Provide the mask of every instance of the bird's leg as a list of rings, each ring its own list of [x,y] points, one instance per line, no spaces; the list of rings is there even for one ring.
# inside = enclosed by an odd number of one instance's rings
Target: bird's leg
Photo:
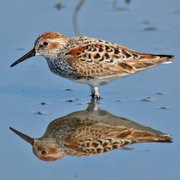
[[[91,103],[94,103],[95,102],[95,98],[93,97],[91,97]]]
[[[98,87],[94,87],[94,90],[96,94],[97,98],[98,101],[100,99],[100,95],[98,91]]]
[[[96,93],[97,99],[98,101],[100,99],[100,95],[98,90],[98,86],[94,87],[90,85],[89,86],[91,90],[91,94],[92,98],[94,98]]]
[[[93,86],[89,85],[89,86],[91,90],[91,95],[93,99],[95,96],[95,91]]]

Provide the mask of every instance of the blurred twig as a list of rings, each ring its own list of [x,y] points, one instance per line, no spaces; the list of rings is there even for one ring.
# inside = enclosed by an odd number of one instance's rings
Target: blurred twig
[[[79,11],[85,0],[80,0],[80,1],[76,7],[76,8],[73,14],[73,23],[75,34],[76,36],[80,36],[80,35],[77,22],[77,15]]]

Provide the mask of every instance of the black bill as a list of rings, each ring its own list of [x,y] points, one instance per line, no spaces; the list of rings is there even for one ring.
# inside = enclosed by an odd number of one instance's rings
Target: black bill
[[[33,49],[23,56],[13,63],[10,67],[12,67],[21,62],[33,56],[35,56],[36,52],[35,54],[35,48],[33,48]]]
[[[34,139],[16,130],[11,127],[9,127],[11,130],[23,139],[27,142],[31,144],[32,146],[34,143]]]

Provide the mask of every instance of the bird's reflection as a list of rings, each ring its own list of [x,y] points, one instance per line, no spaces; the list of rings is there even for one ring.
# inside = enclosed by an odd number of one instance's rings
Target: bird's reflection
[[[46,161],[52,161],[57,160],[67,155],[79,157],[91,156],[109,152],[114,149],[122,148],[127,145],[135,143],[146,142],[171,142],[170,135],[163,133],[148,127],[143,126],[135,122],[129,120],[125,118],[115,116],[107,112],[108,111],[98,109],[98,103],[89,103],[87,110],[77,111],[69,114],[63,117],[58,118],[52,121],[48,126],[45,133],[42,137],[34,139],[10,127],[10,129],[33,146],[33,151],[36,156],[40,159]]]

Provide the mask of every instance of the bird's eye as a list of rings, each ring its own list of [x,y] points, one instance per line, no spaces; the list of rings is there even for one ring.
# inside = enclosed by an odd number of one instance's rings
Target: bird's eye
[[[44,150],[43,149],[41,153],[43,154],[41,155],[46,155],[48,153]]]
[[[49,44],[47,41],[44,41],[43,45],[46,46]]]

